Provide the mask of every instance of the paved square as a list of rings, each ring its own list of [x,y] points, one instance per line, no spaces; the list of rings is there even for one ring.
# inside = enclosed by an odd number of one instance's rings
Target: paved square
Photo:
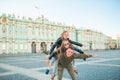
[[[45,74],[45,71],[47,67],[46,62],[45,64],[46,58],[44,54],[11,54],[7,55],[3,54],[5,55],[0,55],[0,80],[50,80],[50,74],[48,75]],[[104,51],[85,51],[92,54],[96,54],[99,56],[96,58],[90,58],[85,61],[84,61],[81,59],[77,59],[75,63],[79,71],[79,75],[77,75],[78,80],[120,80],[120,50],[108,50]],[[64,69],[63,80],[71,80],[71,79],[67,71],[65,70]],[[57,80],[57,77],[54,79]]]

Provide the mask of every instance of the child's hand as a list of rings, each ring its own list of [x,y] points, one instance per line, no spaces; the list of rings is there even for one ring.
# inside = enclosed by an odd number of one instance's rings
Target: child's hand
[[[47,60],[46,63],[48,65],[50,61],[51,60]]]

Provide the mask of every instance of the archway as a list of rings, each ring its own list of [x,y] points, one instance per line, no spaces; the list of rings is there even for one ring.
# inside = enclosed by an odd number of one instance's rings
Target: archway
[[[36,53],[36,43],[34,42],[33,41],[31,45],[32,51],[32,53]]]

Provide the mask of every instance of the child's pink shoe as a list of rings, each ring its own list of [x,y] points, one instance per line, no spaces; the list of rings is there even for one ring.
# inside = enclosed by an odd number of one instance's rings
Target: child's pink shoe
[[[52,72],[51,79],[54,80],[55,74],[53,73]]]
[[[78,69],[74,69],[74,71],[77,75],[78,73]]]

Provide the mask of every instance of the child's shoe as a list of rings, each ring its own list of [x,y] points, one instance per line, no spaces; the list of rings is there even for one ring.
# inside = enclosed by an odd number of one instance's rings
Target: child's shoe
[[[55,74],[53,73],[52,72],[51,79],[54,80]]]
[[[77,75],[78,73],[78,69],[75,68],[74,71]]]
[[[45,74],[49,74],[49,70],[50,71],[48,68],[45,72]]]

